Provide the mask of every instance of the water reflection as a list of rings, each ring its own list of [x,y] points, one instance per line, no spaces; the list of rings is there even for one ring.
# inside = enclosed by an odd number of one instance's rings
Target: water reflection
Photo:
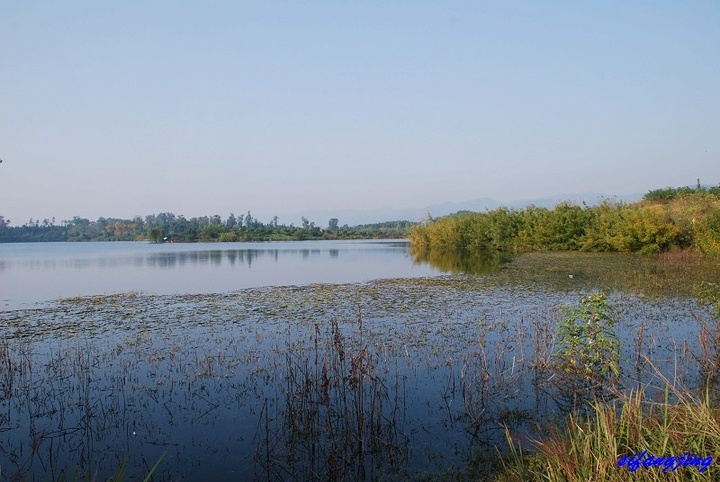
[[[707,258],[698,253],[684,252],[662,253],[658,255],[643,255],[608,253],[562,252],[536,252],[513,255],[491,251],[462,252],[454,251],[420,251],[410,250],[414,264],[430,266],[443,272],[477,275],[493,273],[501,278],[503,282],[540,285],[555,290],[598,289],[606,291],[621,291],[641,293],[656,296],[695,296],[703,281],[720,279],[720,260]]]
[[[249,248],[243,249],[209,250],[153,253],[110,259],[101,259],[95,260],[98,266],[104,268],[122,266],[132,264],[139,267],[147,267],[169,269],[191,265],[210,265],[220,266],[227,262],[230,266],[243,265],[251,268],[254,262],[261,260],[268,260],[278,263],[283,258],[289,259],[298,258],[305,261],[326,258],[337,259],[341,257],[341,249],[324,250],[320,249],[265,249]],[[94,263],[92,259],[75,260],[73,267],[80,269],[92,267]],[[373,250],[374,253],[398,253],[398,247],[385,249]],[[344,257],[354,253],[343,252]]]
[[[359,251],[376,253],[397,254],[406,253],[408,244],[395,242],[382,246],[374,246],[370,249],[343,249],[333,248],[329,249],[315,248],[292,249],[284,248],[264,249],[255,247],[240,249],[194,249],[153,252],[149,249],[142,249],[132,252],[111,252],[99,254],[78,252],[78,256],[54,256],[50,252],[50,257],[45,259],[46,253],[40,253],[39,256],[15,257],[11,255],[0,262],[0,272],[16,269],[42,270],[69,267],[79,270],[93,268],[114,268],[128,266],[169,269],[190,264],[197,265],[213,265],[220,266],[226,262],[233,266],[237,264],[251,266],[255,260],[266,259],[278,262],[283,258],[299,258],[304,260],[324,258],[338,259],[342,256],[354,256]]]
[[[510,260],[511,256],[494,251],[476,251],[472,252],[450,251],[426,250],[419,251],[414,249],[410,251],[415,263],[420,264],[426,264],[444,272],[454,273],[477,274],[484,274],[496,272],[502,263]]]
[[[0,309],[10,309],[59,298],[136,291],[159,294],[224,292],[251,287],[324,283],[364,282],[375,279],[432,276],[439,273],[430,266],[414,264],[408,253],[408,243],[404,241],[308,241],[304,242],[181,244],[154,245],[146,243],[121,242],[91,243],[33,243],[0,245],[0,285]]]
[[[231,266],[245,266],[251,269],[254,262],[263,259],[268,259],[274,262],[279,262],[281,254],[288,257],[297,256],[300,250],[295,252],[276,249],[261,250],[253,249],[236,249],[234,250],[223,250],[168,252],[166,253],[150,254],[143,257],[135,257],[134,262],[135,266],[168,269],[181,268],[187,265],[206,265],[221,266],[227,263]],[[124,260],[118,260],[118,265],[124,264]],[[308,255],[302,255],[304,259]]]

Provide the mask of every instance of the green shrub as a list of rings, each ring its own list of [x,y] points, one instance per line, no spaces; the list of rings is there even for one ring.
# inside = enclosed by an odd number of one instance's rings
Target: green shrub
[[[530,206],[522,210],[502,208],[480,213],[464,212],[440,218],[413,228],[409,237],[414,249],[467,250],[471,251],[492,250],[510,252],[572,250],[650,254],[694,247],[707,255],[720,257],[720,196],[704,189],[700,191],[673,191],[672,200],[667,202],[644,201],[633,204],[604,202],[595,207],[581,206],[570,203],[562,203],[552,209]]]
[[[601,292],[583,298],[578,306],[564,307],[564,317],[558,325],[558,347],[556,351],[554,365],[557,372],[568,377],[578,377],[585,381],[604,386],[612,383],[620,375],[619,360],[619,342],[614,330],[616,322],[606,294]]]

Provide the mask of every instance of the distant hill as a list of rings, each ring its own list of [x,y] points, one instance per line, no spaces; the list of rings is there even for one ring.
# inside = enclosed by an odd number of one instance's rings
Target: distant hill
[[[347,225],[351,226],[397,220],[419,221],[423,220],[427,211],[433,217],[439,217],[461,211],[482,211],[491,210],[501,207],[520,209],[530,205],[551,208],[564,201],[568,201],[580,204],[584,202],[590,206],[595,205],[606,199],[625,202],[635,202],[642,198],[643,194],[634,194],[618,196],[595,193],[576,193],[572,194],[562,194],[551,197],[531,199],[524,199],[507,202],[502,202],[489,198],[479,198],[462,202],[448,202],[413,208],[385,208],[370,210],[349,209],[343,210],[320,210],[298,213],[291,213],[280,217],[291,221],[287,221],[297,223],[303,216],[314,221],[318,226],[322,226],[331,218],[337,218],[340,225]]]

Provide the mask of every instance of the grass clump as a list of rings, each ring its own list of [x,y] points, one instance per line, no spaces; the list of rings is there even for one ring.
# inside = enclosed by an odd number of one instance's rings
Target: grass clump
[[[720,410],[713,408],[708,393],[699,399],[686,390],[679,389],[667,383],[663,401],[654,402],[644,389],[635,390],[608,403],[595,401],[589,414],[572,414],[562,426],[545,427],[546,438],[533,441],[534,452],[521,450],[507,434],[511,449],[504,472],[495,480],[558,481],[581,481],[592,480],[615,481],[640,480],[647,481],[714,480],[720,472],[715,459],[720,452]]]
[[[522,449],[505,429],[510,448],[505,468],[495,481],[518,480],[564,482],[593,480],[614,481],[637,480],[713,480],[718,470],[714,460],[720,452],[720,412],[714,399],[717,391],[717,353],[712,350],[701,351],[700,372],[706,381],[704,394],[701,398],[669,381],[656,367],[657,376],[664,384],[664,392],[641,387],[628,393],[619,391],[619,345],[613,329],[615,323],[612,309],[602,291],[582,299],[579,306],[565,308],[566,317],[558,324],[558,346],[555,350],[553,368],[558,389],[573,388],[577,399],[584,399],[585,403],[572,405],[572,410],[563,422],[548,423],[538,431],[544,436],[532,441],[533,451]],[[701,300],[715,306],[715,284],[704,284]],[[654,365],[647,358],[645,364]]]

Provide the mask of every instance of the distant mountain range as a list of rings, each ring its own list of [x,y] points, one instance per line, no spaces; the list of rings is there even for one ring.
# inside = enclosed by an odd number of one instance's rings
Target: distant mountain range
[[[508,202],[502,202],[489,198],[480,198],[457,203],[449,202],[414,208],[383,208],[371,210],[348,209],[342,210],[320,210],[301,213],[292,213],[281,217],[282,222],[291,222],[299,225],[302,216],[324,228],[330,218],[338,218],[340,227],[346,224],[350,226],[400,220],[417,221],[423,220],[427,212],[433,217],[443,216],[461,211],[482,211],[491,210],[501,207],[521,209],[529,205],[551,208],[562,202],[568,201],[578,204],[596,205],[603,200],[608,199],[613,201],[634,202],[642,198],[643,194],[634,194],[618,196],[593,193],[575,193],[535,199],[525,199]]]

